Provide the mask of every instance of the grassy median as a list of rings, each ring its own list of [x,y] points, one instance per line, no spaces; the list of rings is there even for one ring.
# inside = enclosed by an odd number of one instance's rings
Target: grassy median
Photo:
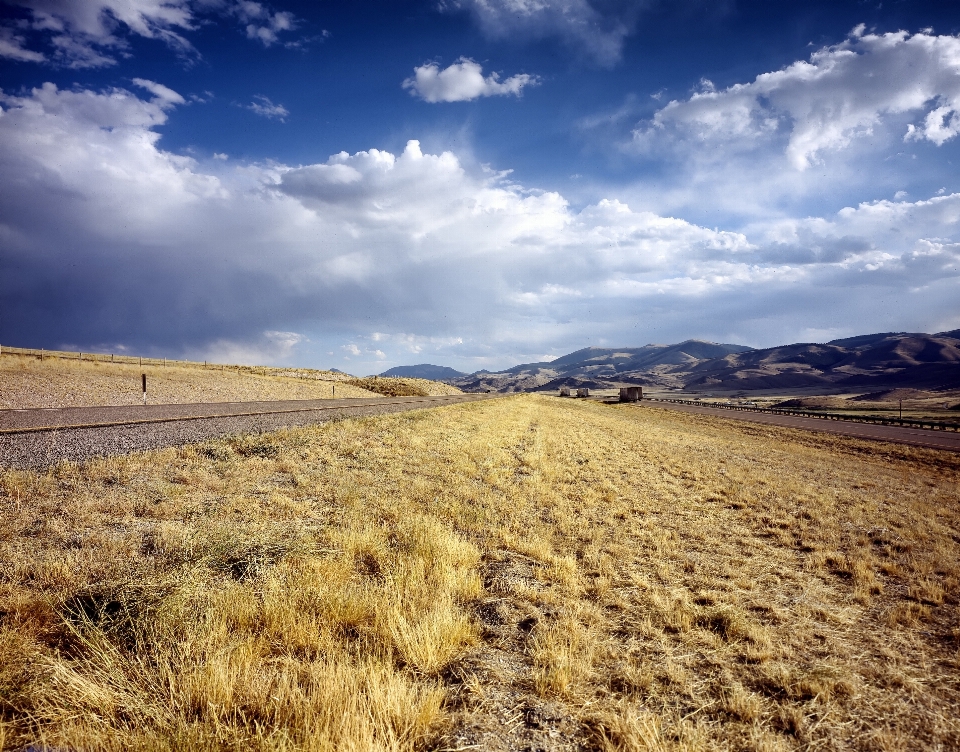
[[[960,747],[960,536],[959,459],[954,455],[659,410],[535,396],[518,397],[331,424],[56,468],[46,473],[5,472],[0,475],[0,747],[77,749],[394,750],[439,749],[935,749]]]

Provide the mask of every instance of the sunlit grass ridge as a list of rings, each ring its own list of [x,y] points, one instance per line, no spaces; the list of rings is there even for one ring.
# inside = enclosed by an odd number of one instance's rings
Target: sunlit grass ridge
[[[0,361],[0,409],[46,407],[117,405],[134,405],[142,402],[142,373],[147,377],[148,403],[157,404],[302,399],[321,399],[335,397],[376,397],[376,393],[345,383],[349,376],[330,372],[302,373],[295,369],[235,366],[222,370],[216,365],[207,369],[197,366],[186,367],[172,363],[167,366],[83,361],[48,358],[42,361],[34,357],[4,354]]]
[[[306,428],[57,468],[47,473],[5,472],[0,506],[0,741],[11,750],[34,744],[81,749],[388,749],[548,746],[563,737],[597,749],[898,748],[960,745],[957,717],[959,656],[957,460],[931,451],[877,445],[662,411],[527,396]]]

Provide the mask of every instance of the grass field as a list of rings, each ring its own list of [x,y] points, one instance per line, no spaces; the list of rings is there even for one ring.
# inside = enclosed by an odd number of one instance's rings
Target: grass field
[[[960,747],[960,498],[960,458],[954,455],[657,410],[528,395],[213,442],[34,473],[5,471],[0,477],[0,743],[4,749],[388,750],[954,749]]]
[[[418,379],[373,379],[367,384],[348,375],[332,372],[303,372],[293,369],[211,366],[208,370],[197,366],[158,366],[69,360],[49,357],[42,361],[34,357],[4,354],[0,361],[0,409],[44,407],[132,405],[142,403],[141,373],[148,376],[148,403],[157,404],[364,397],[375,397],[393,391],[421,395],[439,395],[460,393],[457,389],[444,384]],[[297,378],[307,374],[312,378]]]

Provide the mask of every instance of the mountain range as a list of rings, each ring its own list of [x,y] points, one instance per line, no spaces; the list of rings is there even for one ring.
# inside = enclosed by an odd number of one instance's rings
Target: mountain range
[[[438,381],[448,381],[468,376],[467,374],[445,366],[440,366],[429,364],[420,364],[411,366],[400,366],[392,368],[378,375],[386,377],[415,378],[428,379]]]
[[[825,343],[799,343],[763,349],[693,340],[671,345],[652,344],[633,348],[585,348],[550,361],[522,364],[499,372],[481,371],[468,375],[449,368],[426,364],[393,368],[381,375],[429,378],[453,384],[465,391],[513,392],[556,389],[562,385],[598,389],[630,385],[698,391],[819,390],[826,392],[907,387],[935,391],[960,390],[960,330],[937,333],[880,333],[840,339]]]

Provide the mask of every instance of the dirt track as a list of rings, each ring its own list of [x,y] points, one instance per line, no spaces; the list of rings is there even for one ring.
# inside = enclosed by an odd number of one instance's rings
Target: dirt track
[[[665,409],[710,415],[723,418],[789,427],[873,440],[898,443],[957,452],[960,452],[960,433],[916,428],[830,420],[767,413],[729,410],[676,403],[645,401],[641,404],[645,408]]]
[[[25,469],[46,467],[64,460],[76,461],[197,442],[232,434],[271,431],[286,427],[315,424],[339,418],[368,416],[487,399],[489,395],[464,394],[452,396],[305,400],[76,408],[40,408],[17,410],[0,410],[0,466]]]

